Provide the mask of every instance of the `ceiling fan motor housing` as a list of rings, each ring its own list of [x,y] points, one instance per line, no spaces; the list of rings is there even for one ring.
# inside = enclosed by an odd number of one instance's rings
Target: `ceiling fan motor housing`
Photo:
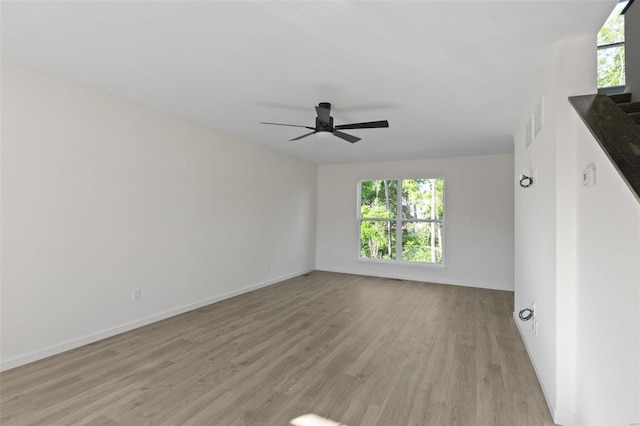
[[[321,121],[319,117],[316,117],[315,122],[315,131],[318,132],[333,132],[334,128],[333,121],[333,117],[329,117],[329,123],[324,123],[326,122]]]

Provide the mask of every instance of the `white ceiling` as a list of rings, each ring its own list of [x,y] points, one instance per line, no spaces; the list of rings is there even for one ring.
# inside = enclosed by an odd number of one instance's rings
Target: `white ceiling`
[[[294,1],[234,1],[147,1],[1,2],[2,60],[36,70],[186,119],[233,136],[316,163],[354,162],[513,152],[511,135],[517,118],[536,81],[553,42],[566,38],[586,34],[595,34],[615,4],[615,0],[581,1]],[[260,125],[260,120],[314,126],[314,106],[323,101],[332,102],[335,124],[388,119],[391,128],[347,131],[364,139],[353,145],[334,137],[328,139],[311,137],[293,143],[287,140],[305,133],[306,129]]]

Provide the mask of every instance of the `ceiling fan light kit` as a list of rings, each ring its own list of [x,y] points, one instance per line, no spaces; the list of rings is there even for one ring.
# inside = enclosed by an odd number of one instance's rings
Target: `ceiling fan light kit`
[[[389,128],[388,120],[347,124],[334,126],[334,122],[333,118],[330,114],[331,108],[331,104],[327,102],[321,102],[315,108],[317,115],[315,122],[315,127],[267,122],[261,122],[261,124],[306,128],[313,131],[292,139],[289,141],[295,141],[315,134],[317,137],[324,138],[330,135],[338,137],[351,143],[354,143],[362,139],[355,136],[342,132],[341,130],[354,129],[383,128]]]

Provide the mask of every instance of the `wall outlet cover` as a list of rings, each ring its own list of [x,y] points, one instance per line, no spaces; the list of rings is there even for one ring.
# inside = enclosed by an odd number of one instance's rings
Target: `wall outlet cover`
[[[595,165],[591,165],[586,168],[585,169],[583,173],[583,186],[586,187],[592,187],[596,185],[596,169]]]
[[[533,117],[529,117],[529,119],[526,124],[525,129],[525,135],[526,149],[530,146],[533,141]]]
[[[543,108],[544,102],[544,97],[542,97],[538,103],[535,108],[534,113],[534,129],[533,134],[535,138],[542,129],[544,124],[544,112]]]

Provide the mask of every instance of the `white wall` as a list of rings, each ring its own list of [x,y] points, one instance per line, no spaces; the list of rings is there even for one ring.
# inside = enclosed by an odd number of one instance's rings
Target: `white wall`
[[[515,313],[536,301],[537,336],[528,322],[516,321],[541,383],[555,422],[564,425],[625,425],[638,420],[640,353],[638,347],[640,328],[638,313],[640,298],[638,205],[630,202],[631,194],[620,178],[615,176],[611,164],[607,165],[593,138],[568,102],[568,96],[596,93],[595,36],[557,42],[550,54],[544,75],[523,112],[520,124],[514,133],[515,175],[537,170],[537,182],[529,189],[515,188]],[[540,97],[544,97],[544,127],[529,148],[525,148],[524,126]],[[597,189],[582,189],[582,171],[591,161],[599,164],[598,178],[605,174]]]
[[[14,67],[2,66],[2,118],[1,361],[5,369],[239,293],[314,269],[315,258],[316,166],[237,141],[168,116]],[[142,289],[142,300],[131,301],[132,288]]]
[[[320,165],[318,171],[317,258],[316,269],[368,275],[507,290],[513,290],[513,155],[501,155],[350,164]],[[445,177],[444,267],[419,265],[394,265],[358,260],[359,246],[357,211],[357,189],[359,181],[365,179],[400,178],[414,178],[419,177]],[[471,218],[469,224],[464,220],[467,215]]]
[[[640,423],[640,204],[626,185],[584,125],[577,123],[578,141],[578,168],[583,169],[590,165],[596,165],[597,186],[589,188],[578,187],[577,250],[577,321],[577,412],[576,425],[627,425]]]
[[[515,180],[522,174],[533,176],[535,168],[535,183],[529,188],[525,189],[515,186],[515,315],[522,309],[531,307],[535,301],[538,321],[538,335],[534,336],[531,323],[518,323],[530,356],[549,405],[555,412],[556,398],[556,346],[555,337],[556,311],[555,282],[556,254],[555,240],[556,232],[555,216],[556,212],[556,164],[555,160],[556,106],[554,65],[551,65],[545,74],[542,87],[537,90],[525,110],[519,126],[514,135]],[[528,148],[526,148],[525,129],[537,103],[544,98],[544,127]]]
[[[576,142],[573,134],[575,113],[568,101],[569,96],[596,92],[595,36],[561,41],[552,47],[541,83],[534,91],[530,101],[524,109],[520,124],[514,134],[515,174],[536,172],[537,179],[533,187],[526,189],[516,188],[515,201],[515,294],[515,313],[536,303],[537,336],[533,331],[532,322],[524,323],[516,319],[555,421],[561,424],[572,424],[575,410],[576,354],[575,340],[576,314],[575,296],[576,286],[576,180],[580,175],[576,170]],[[525,126],[540,98],[544,98],[544,127],[529,147],[525,148]]]
[[[640,4],[636,2],[625,12],[625,50],[626,72],[626,86],[633,94],[633,101],[640,101]]]

